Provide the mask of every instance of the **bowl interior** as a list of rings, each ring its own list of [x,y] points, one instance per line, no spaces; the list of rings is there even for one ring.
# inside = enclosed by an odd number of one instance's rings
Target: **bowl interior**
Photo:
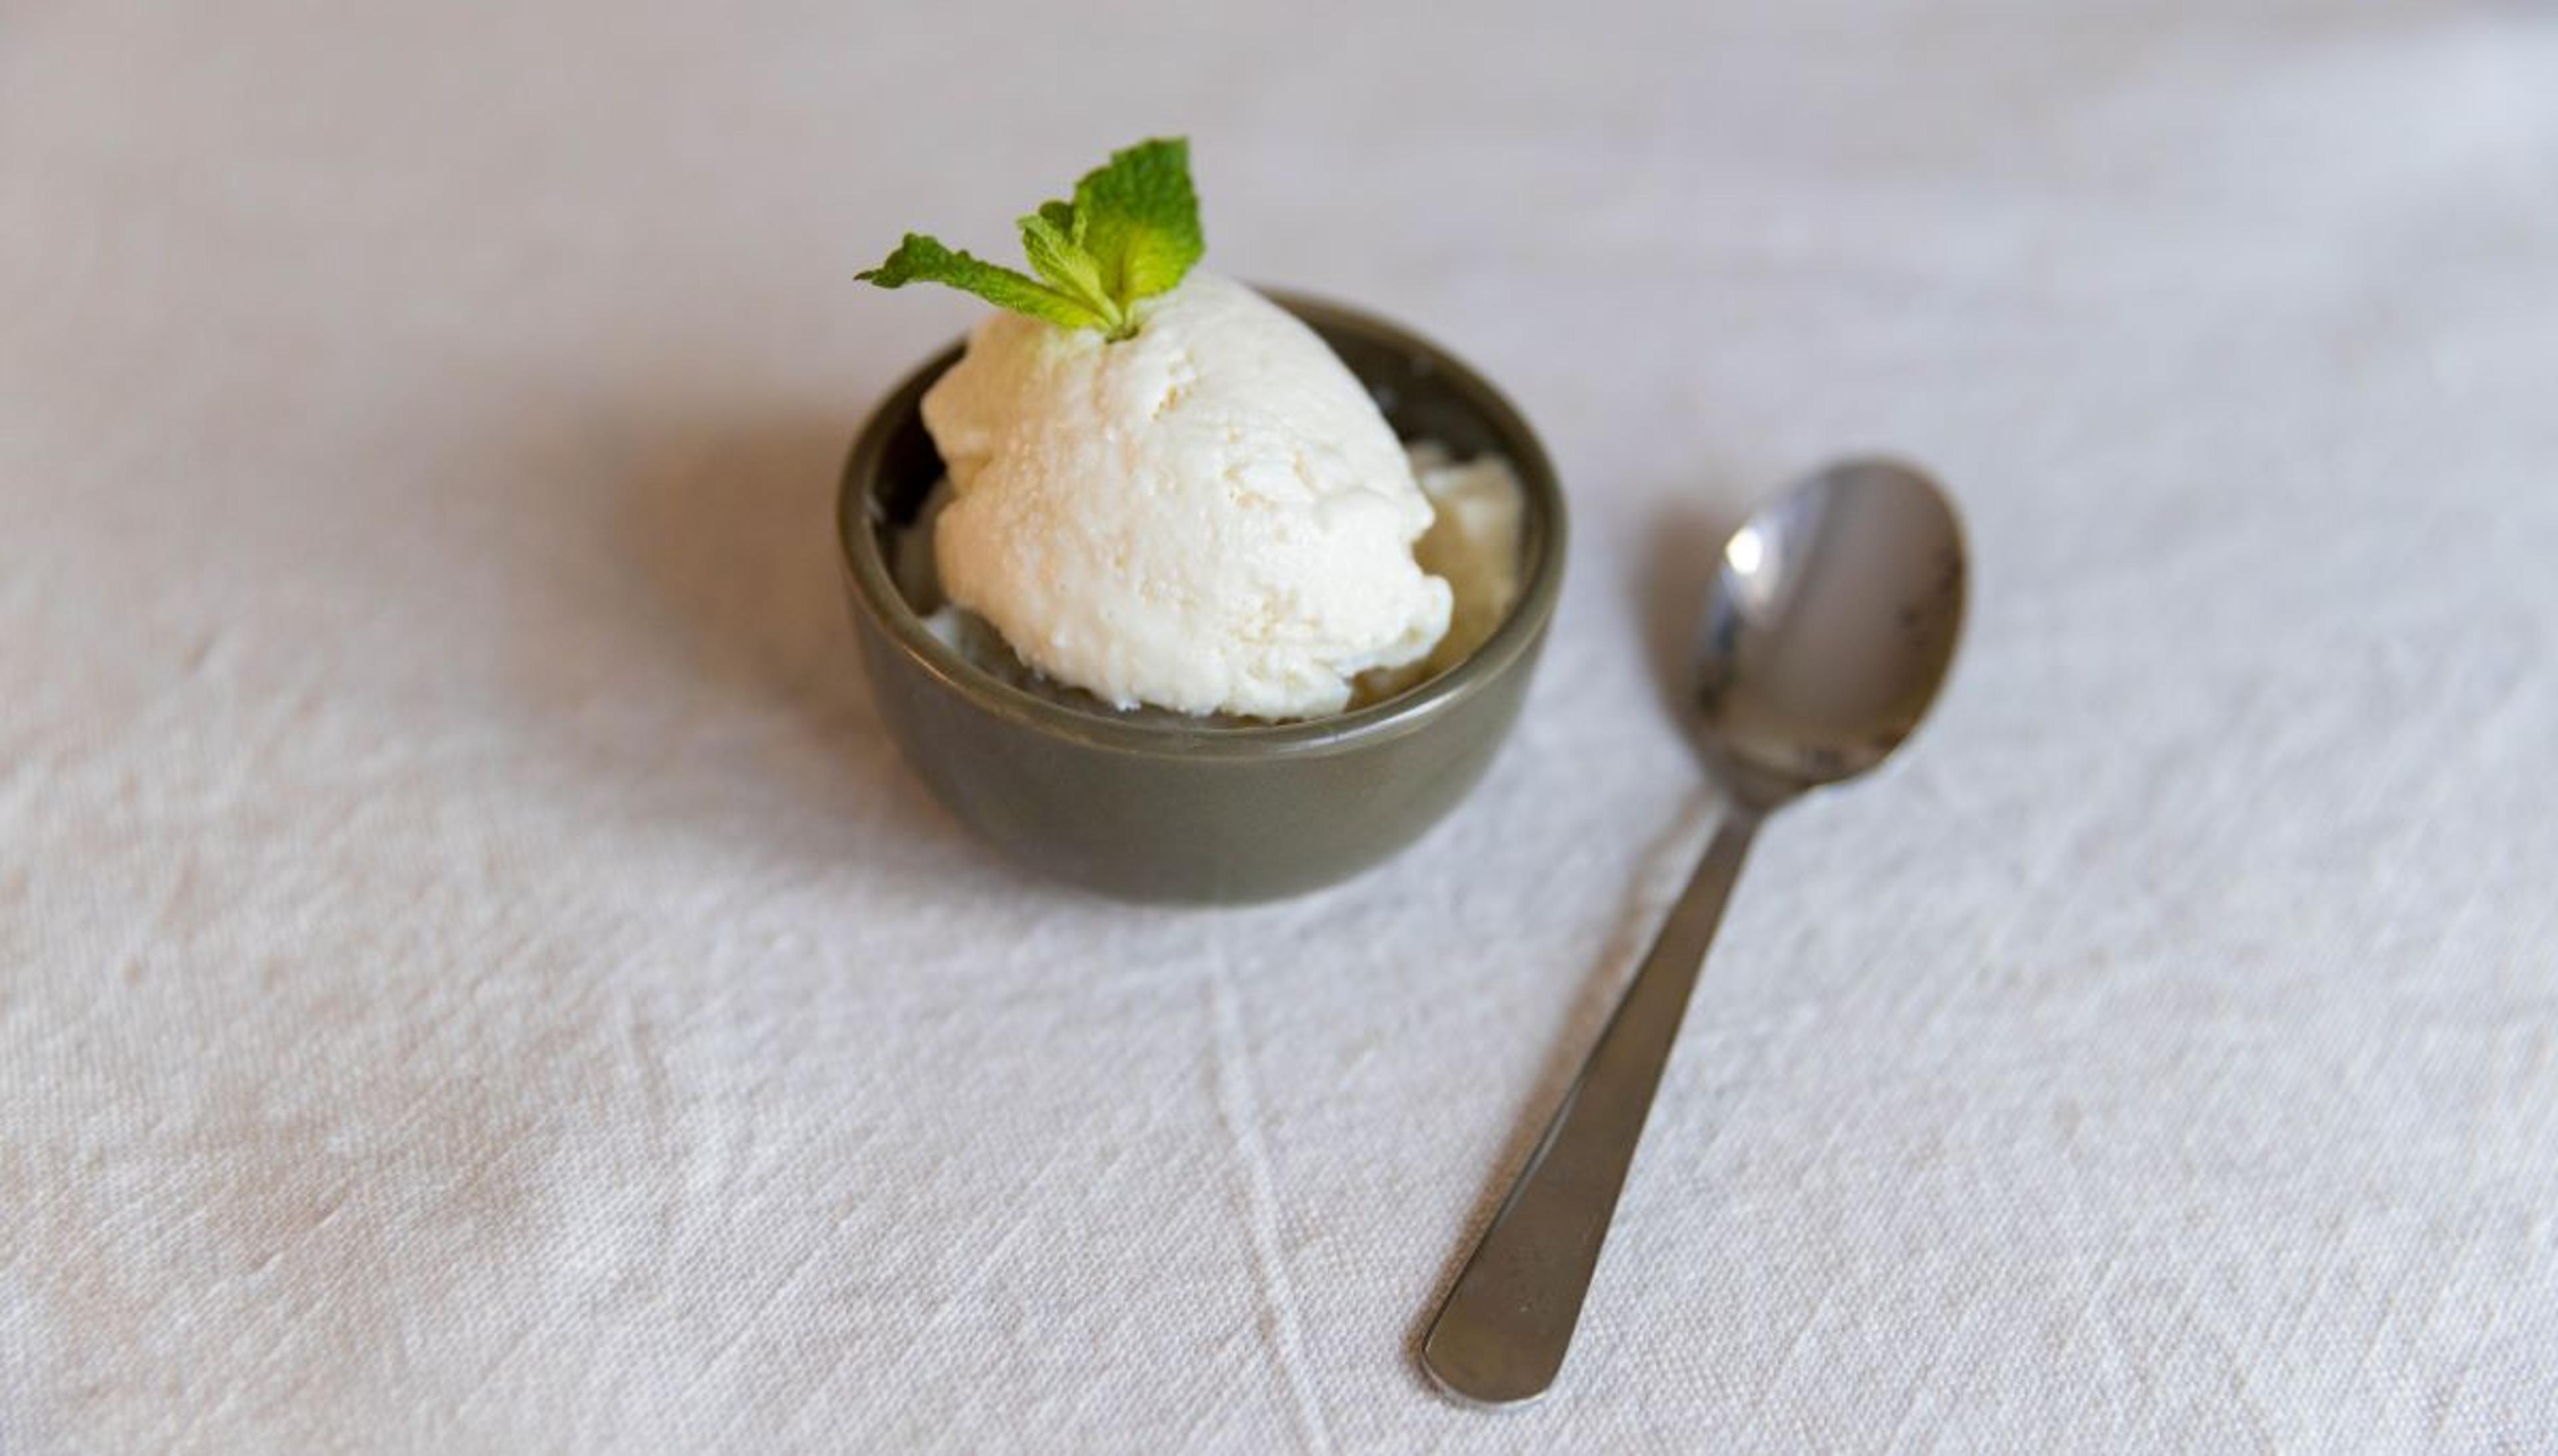
[[[1022,710],[1027,703],[1120,733],[1158,730],[1194,747],[1205,737],[1276,744],[1297,739],[1328,739],[1417,712],[1519,652],[1550,610],[1560,574],[1563,516],[1558,484],[1540,444],[1513,407],[1486,381],[1441,350],[1391,324],[1341,306],[1275,291],[1269,296],[1310,325],[1366,387],[1400,440],[1437,440],[1461,459],[1492,453],[1507,460],[1524,493],[1517,595],[1502,626],[1465,660],[1380,702],[1325,718],[1288,722],[1202,719],[1148,710],[1126,714],[1078,693],[1032,694],[979,667],[927,629],[894,578],[900,535],[911,529],[945,468],[921,417],[921,395],[962,353],[956,344],[924,365],[883,404],[849,466],[843,528],[858,584],[900,645],[925,658],[935,672],[975,694]]]

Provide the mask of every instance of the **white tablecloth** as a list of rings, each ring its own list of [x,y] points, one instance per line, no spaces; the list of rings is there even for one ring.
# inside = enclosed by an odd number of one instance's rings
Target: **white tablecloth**
[[[35,0],[0,15],[0,1448],[49,1451],[2558,1449],[2558,21],[2525,5],[1618,5],[1153,7],[921,4],[84,5]],[[991,859],[901,769],[851,655],[828,528],[833,467],[866,405],[974,306],[851,281],[910,225],[1008,255],[1008,219],[1121,142],[1192,135],[1216,267],[1376,307],[1439,337],[1506,385],[1550,440],[1578,511],[1570,584],[1524,723],[1480,794],[1418,849],[1337,892],[1249,912],[1136,909],[1058,892]],[[1967,506],[1979,590],[1957,681],[1905,760],[1766,833],[1691,1014],[1561,1389],[1519,1414],[1457,1409],[1417,1375],[1413,1338],[1642,944],[1706,819],[1660,674],[1714,541],[1747,504],[1832,454],[1882,446],[1931,463]]]

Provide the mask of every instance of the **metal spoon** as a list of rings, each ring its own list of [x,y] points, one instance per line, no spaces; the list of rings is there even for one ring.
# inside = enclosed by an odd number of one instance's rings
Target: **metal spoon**
[[[1662,1070],[1746,850],[1763,819],[1808,790],[1848,779],[1883,762],[1917,726],[1946,676],[1964,613],[1966,564],[1959,522],[1942,491],[1913,467],[1863,459],[1832,466],[1764,509],[1728,540],[1707,609],[1699,700],[1709,767],[1729,806],[1703,857],[1545,1133],[1449,1293],[1421,1346],[1424,1368],[1449,1394],[1495,1407],[1531,1400],[1548,1389],[1561,1367]]]

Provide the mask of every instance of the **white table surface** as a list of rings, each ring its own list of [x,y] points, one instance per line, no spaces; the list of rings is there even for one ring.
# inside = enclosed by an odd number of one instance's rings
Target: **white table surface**
[[[2558,18],[2527,6],[2185,5],[1266,7],[898,4],[20,4],[0,8],[0,1449],[50,1451],[2558,1449]],[[1408,856],[1339,891],[1243,913],[1135,909],[1057,892],[988,858],[901,769],[853,659],[827,527],[833,466],[864,408],[974,305],[851,281],[910,225],[1006,252],[1009,218],[1122,142],[1165,130],[1194,137],[1215,267],[1369,304],[1443,339],[1507,386],[1550,440],[1578,512],[1570,583],[1523,725],[1478,796]],[[1746,505],[1828,455],[1882,445],[1930,462],[1963,498],[1979,564],[1959,676],[1906,762],[1781,820],[1761,841],[1669,1074],[1562,1390],[1522,1414],[1461,1411],[1429,1393],[1410,1356],[1419,1323],[1631,962],[1706,819],[1657,670],[1709,544]]]

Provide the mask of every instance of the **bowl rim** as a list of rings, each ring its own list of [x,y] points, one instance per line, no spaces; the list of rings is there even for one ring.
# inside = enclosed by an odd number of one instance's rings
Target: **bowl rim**
[[[1380,703],[1327,717],[1245,725],[1189,724],[1107,717],[1014,686],[979,667],[927,628],[895,583],[873,525],[872,490],[896,427],[919,410],[923,393],[964,353],[965,337],[938,351],[905,375],[864,419],[842,470],[836,510],[838,542],[857,606],[909,663],[984,712],[1023,729],[1107,751],[1192,759],[1265,759],[1338,753],[1419,731],[1486,689],[1534,649],[1560,597],[1569,524],[1559,483],[1542,443],[1515,406],[1483,376],[1435,342],[1367,312],[1291,290],[1257,290],[1318,331],[1356,335],[1421,357],[1484,416],[1523,489],[1538,549],[1517,600],[1501,624],[1473,653],[1442,672]]]

